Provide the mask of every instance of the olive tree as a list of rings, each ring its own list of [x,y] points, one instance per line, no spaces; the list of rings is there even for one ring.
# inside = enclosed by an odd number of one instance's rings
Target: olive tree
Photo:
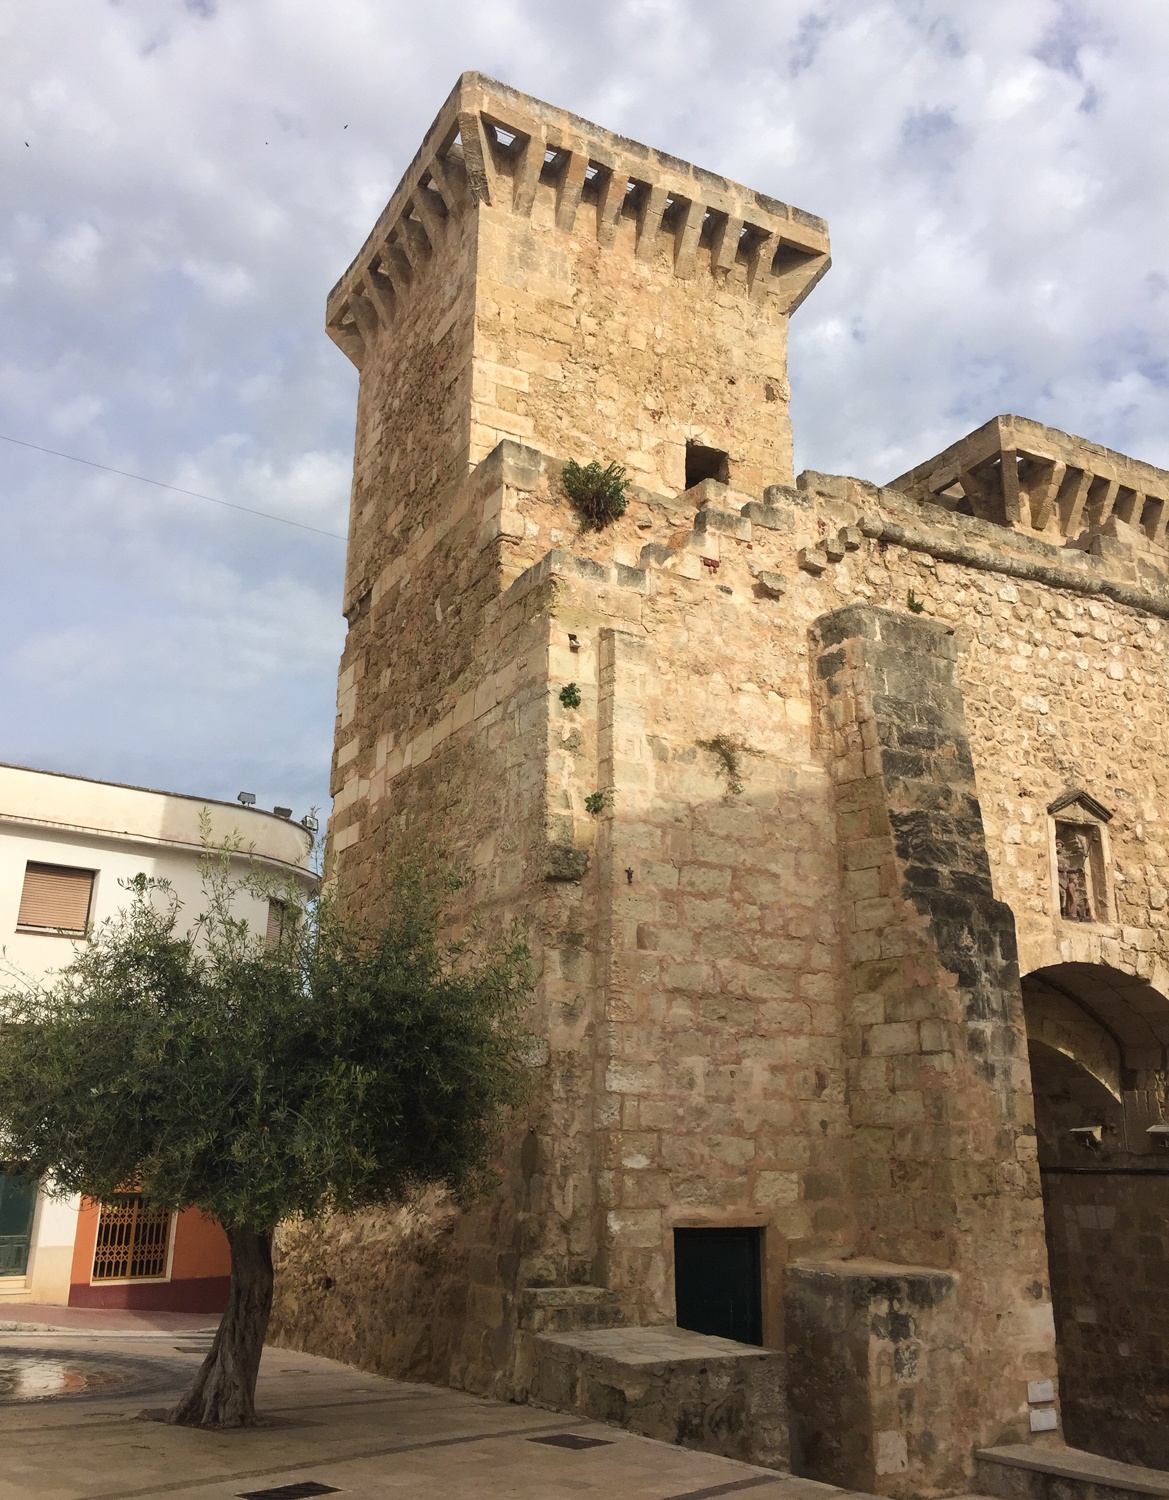
[[[526,949],[513,937],[495,944],[443,941],[460,882],[418,856],[399,859],[385,874],[376,918],[352,919],[337,896],[307,901],[288,891],[283,936],[270,946],[234,914],[228,854],[221,850],[206,861],[204,910],[189,924],[168,887],[141,876],[128,884],[125,909],[80,949],[71,965],[48,983],[23,985],[0,997],[0,1156],[68,1191],[103,1200],[132,1186],[152,1205],[170,1210],[197,1208],[222,1223],[232,1251],[229,1299],[213,1344],[191,1390],[166,1416],[171,1423],[231,1428],[255,1422],[254,1389],[272,1301],[272,1232],[282,1220],[403,1202],[424,1185],[441,1184],[463,1196],[488,1183],[497,1127],[506,1109],[521,1099],[527,1074],[521,1013],[530,988]]]

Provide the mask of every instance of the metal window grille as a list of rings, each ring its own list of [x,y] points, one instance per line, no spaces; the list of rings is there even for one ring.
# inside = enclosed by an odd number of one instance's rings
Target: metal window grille
[[[124,1194],[101,1206],[93,1266],[93,1280],[157,1279],[166,1276],[168,1247],[171,1215],[168,1210],[145,1207],[140,1194]]]

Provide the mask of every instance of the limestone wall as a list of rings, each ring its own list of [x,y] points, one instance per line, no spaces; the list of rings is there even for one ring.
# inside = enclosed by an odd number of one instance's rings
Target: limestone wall
[[[581,203],[572,234],[556,229],[556,187],[542,182],[537,188],[530,222],[504,209],[483,209],[480,218],[480,288],[476,324],[472,457],[483,456],[506,436],[567,457],[621,462],[636,482],[670,494],[684,489],[687,440],[727,452],[732,482],[751,490],[792,479],[786,308],[776,297],[751,299],[745,258],[714,275],[711,244],[698,245],[691,278],[675,276],[673,234],[659,232],[647,257],[638,258],[638,222],[633,203],[617,221],[610,244],[597,242],[598,201]]]
[[[1169,571],[1148,495],[1109,479],[1088,535],[1037,523],[1057,481],[998,454],[997,484],[1024,484],[1028,505],[965,516],[951,486],[910,493],[812,473],[789,485],[786,318],[828,266],[822,221],[473,75],[463,76],[368,241],[329,299],[329,331],[362,370],[329,851],[330,873],[361,904],[377,902],[376,866],[402,835],[441,844],[473,874],[467,902],[490,931],[521,922],[539,975],[532,1012],[536,1098],[503,1147],[500,1191],[462,1213],[434,1199],[414,1211],[291,1229],[283,1236],[275,1336],[341,1358],[523,1399],[530,1387],[515,1350],[542,1329],[673,1320],[673,1230],[747,1224],[763,1230],[765,1343],[783,1346],[786,1272],[875,1253],[892,1287],[900,1264],[948,1274],[944,1343],[852,1330],[897,1388],[876,1398],[851,1478],[894,1494],[968,1486],[974,1445],[1029,1438],[1027,1384],[1053,1375],[1053,1330],[1018,975],[1057,965],[1107,965],[1151,1017],[1169,994],[1166,719]],[[1053,813],[1071,797],[1097,822],[1101,897],[1090,922],[1061,917]],[[602,532],[583,530],[560,483],[566,458],[623,463],[638,482],[624,517]],[[1165,1067],[1168,1026],[1137,1056],[1091,1055],[1118,1094]],[[947,1370],[967,1425],[949,1427],[904,1360],[920,1343],[925,1367]],[[685,484],[688,440],[725,453],[730,483]],[[844,615],[858,628],[828,639]]]
[[[1058,1299],[1064,1418],[1068,1443],[1124,1461],[1163,1469],[1169,1466],[1169,1439],[1166,1434],[1169,1388],[1164,1359],[1169,1311],[1169,1178],[1164,1175],[1124,1175],[1088,1171],[1044,1175],[1052,1283]]]
[[[437,1233],[429,1222],[402,1237],[389,1264],[368,1252],[385,1230],[306,1231],[288,1244],[279,1336],[387,1369],[408,1369],[503,1393],[513,1389],[508,1362],[525,1286],[607,1288],[628,1321],[672,1319],[672,1228],[733,1222],[764,1227],[767,1342],[781,1342],[784,1266],[876,1247],[882,1255],[953,1268],[955,1236],[1006,1277],[1000,1306],[986,1284],[969,1330],[1001,1373],[974,1422],[986,1442],[1027,1433],[1026,1385],[1051,1358],[1051,1300],[1034,1248],[1039,1198],[1014,1220],[1005,1179],[968,1177],[957,1207],[924,1234],[897,1219],[897,1202],[929,1210],[931,1188],[907,1172],[909,1137],[995,1131],[994,1110],[1011,1106],[1020,1171],[1034,1150],[1025,1055],[927,1038],[915,1015],[881,1015],[867,1039],[851,1031],[838,846],[841,824],[824,744],[813,734],[812,625],[847,602],[885,606],[908,623],[950,623],[994,893],[1015,911],[1023,969],[1089,951],[1150,975],[1166,960],[1157,891],[1163,868],[1155,839],[1163,774],[1151,751],[1164,709],[1163,596],[1146,560],[1071,552],[968,518],[937,517],[892,491],[813,475],[754,500],[710,484],[691,497],[636,492],[626,517],[602,534],[581,532],[559,485],[560,461],[505,443],[451,499],[450,525],[416,530],[413,553],[372,607],[367,648],[390,682],[404,641],[431,668],[412,693],[353,687],[356,753],[339,762],[334,841],[341,871],[360,872],[401,823],[440,833],[476,870],[475,896],[492,920],[527,921],[541,978],[533,1024],[547,1043],[540,1101],[509,1149],[502,1193]],[[1109,832],[1116,869],[1114,924],[1071,924],[1055,915],[1045,805],[1071,779],[1116,804]],[[914,856],[922,878],[951,862],[942,845]],[[453,567],[467,570],[456,614],[441,599]],[[883,901],[848,888],[849,924]],[[962,967],[934,945],[940,977]],[[558,698],[570,681],[582,695],[577,709]]]
[[[471,462],[486,456],[502,437],[519,437],[560,456],[621,462],[641,481],[668,494],[685,488],[686,444],[691,441],[723,454],[731,481],[755,489],[792,479],[786,360],[788,317],[829,267],[827,227],[815,216],[628,139],[473,73],[457,83],[368,241],[329,298],[329,333],[362,370],[363,407],[393,423],[399,443],[385,478],[412,453],[438,460],[438,476],[469,428]],[[474,350],[465,354],[467,274],[474,274]],[[440,410],[419,403],[413,386],[421,374],[421,388],[441,392]]]

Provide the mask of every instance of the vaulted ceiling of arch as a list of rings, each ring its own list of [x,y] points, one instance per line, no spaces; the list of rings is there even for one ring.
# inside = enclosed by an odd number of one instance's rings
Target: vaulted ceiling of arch
[[[1024,998],[1047,994],[1071,1001],[1123,1048],[1129,1066],[1138,1065],[1136,1055],[1169,1048],[1169,999],[1141,979],[1107,967],[1083,963],[1066,963],[1036,971],[1023,979]]]

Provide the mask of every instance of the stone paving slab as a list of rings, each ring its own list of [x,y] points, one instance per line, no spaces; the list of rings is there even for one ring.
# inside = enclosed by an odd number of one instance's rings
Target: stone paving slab
[[[273,1348],[264,1352],[258,1395],[264,1426],[238,1433],[202,1433],[138,1418],[143,1398],[74,1397],[0,1405],[0,1500],[141,1500],[172,1496],[179,1500],[226,1500],[248,1491],[313,1480],[335,1486],[343,1498],[441,1496],[445,1500],[576,1500],[590,1496],[627,1500],[697,1500],[741,1493],[760,1500],[845,1500],[846,1491],[633,1435],[613,1427],[540,1409],[489,1401],[441,1388],[379,1378],[327,1360]],[[199,1366],[199,1353],[182,1353],[182,1335],[169,1346],[153,1336],[86,1340],[77,1333],[37,1335],[0,1337],[0,1351],[41,1349],[47,1360],[77,1350],[155,1361],[158,1389],[149,1404],[159,1405],[184,1387]],[[539,1441],[563,1433],[594,1440],[595,1446],[567,1448]]]
[[[0,1303],[0,1336],[25,1332],[81,1331],[122,1335],[135,1333],[216,1330],[220,1318],[215,1315],[124,1309],[103,1309],[32,1303],[8,1304]]]
[[[765,1358],[773,1351],[719,1337],[695,1333],[670,1325],[645,1327],[629,1327],[540,1334],[545,1340],[615,1359],[627,1364],[673,1364],[685,1360],[708,1361],[713,1358]]]

